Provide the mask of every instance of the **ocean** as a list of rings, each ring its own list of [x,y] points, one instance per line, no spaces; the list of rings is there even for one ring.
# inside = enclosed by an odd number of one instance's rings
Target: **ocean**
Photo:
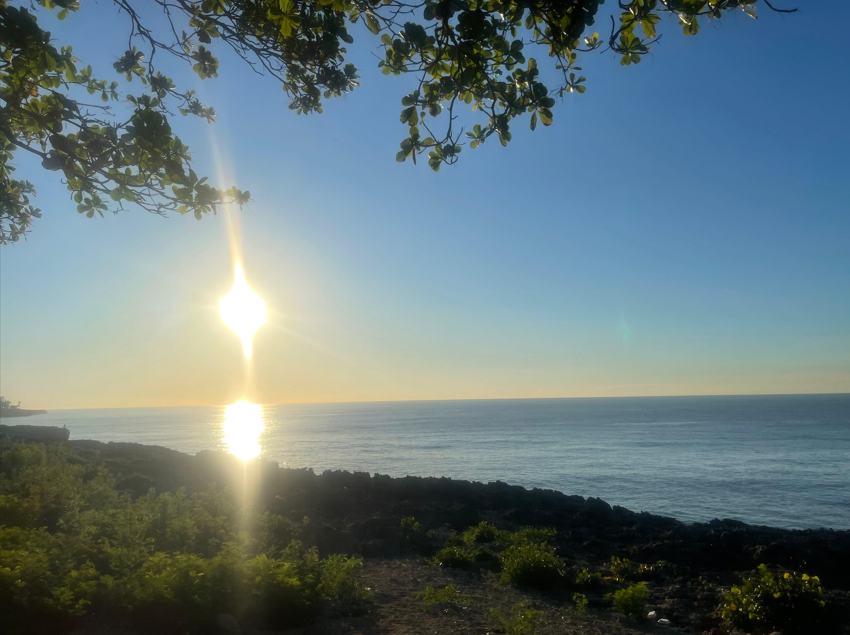
[[[850,529],[850,394],[833,395],[672,397],[398,402],[262,406],[264,455],[287,467],[360,471],[393,475],[441,476],[486,482],[495,481],[597,497],[629,509],[672,516],[687,523],[722,518],[779,527]],[[191,453],[223,446],[224,407],[63,410],[3,423],[68,426],[72,438],[156,444]]]

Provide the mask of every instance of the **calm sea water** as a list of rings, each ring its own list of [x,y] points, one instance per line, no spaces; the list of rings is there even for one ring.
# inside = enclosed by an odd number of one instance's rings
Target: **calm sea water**
[[[542,487],[585,496],[596,496],[631,509],[673,516],[687,522],[729,517],[751,523],[793,528],[829,527],[850,530],[850,395],[835,395],[462,401],[293,405],[263,407],[265,427],[264,451],[285,466],[366,471],[394,475],[446,476],[483,482],[498,480],[530,487]],[[220,446],[224,416],[223,407],[58,410],[18,422],[69,427],[72,438],[156,444],[191,453]]]

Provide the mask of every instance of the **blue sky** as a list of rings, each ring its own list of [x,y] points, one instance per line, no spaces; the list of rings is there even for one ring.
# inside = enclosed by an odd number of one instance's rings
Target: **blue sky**
[[[219,79],[202,82],[172,67],[170,75],[197,90],[220,114],[215,124],[180,118],[179,133],[194,151],[198,171],[216,175],[212,139],[221,151],[226,178],[252,193],[253,201],[241,215],[243,256],[249,284],[267,301],[272,317],[255,339],[253,400],[263,402],[850,391],[850,124],[847,117],[850,89],[842,46],[850,5],[837,2],[803,2],[795,15],[728,16],[686,39],[672,21],[664,25],[662,40],[639,66],[624,68],[610,52],[583,56],[588,92],[557,104],[554,126],[531,131],[519,121],[508,149],[490,141],[439,173],[393,159],[405,132],[397,117],[407,82],[379,74],[363,32],[352,46],[364,83],[354,94],[326,104],[324,115],[303,117],[288,111],[281,87],[224,55]],[[27,241],[0,249],[0,388],[5,396],[35,407],[74,407],[223,404],[245,396],[240,344],[218,317],[217,304],[233,283],[225,219],[159,218],[134,210],[94,221],[79,216],[57,178],[20,156],[18,173],[36,183],[44,214]],[[106,2],[49,27],[104,77],[126,42],[126,24]]]

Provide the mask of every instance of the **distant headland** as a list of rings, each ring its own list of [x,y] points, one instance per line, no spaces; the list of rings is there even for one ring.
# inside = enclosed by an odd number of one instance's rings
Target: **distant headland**
[[[17,404],[13,404],[4,397],[0,397],[0,417],[6,418],[32,416],[33,415],[46,414],[47,410],[31,409],[24,409],[20,407],[20,402]]]

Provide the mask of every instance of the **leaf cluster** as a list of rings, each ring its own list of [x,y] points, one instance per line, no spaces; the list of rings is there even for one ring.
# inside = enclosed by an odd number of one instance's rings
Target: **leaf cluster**
[[[141,84],[142,93],[121,95],[118,82],[99,78],[90,66],[82,66],[68,46],[56,47],[34,12],[0,1],[0,199],[0,244],[20,240],[41,211],[30,203],[36,189],[29,181],[12,178],[14,154],[20,149],[40,157],[44,169],[61,173],[81,214],[92,217],[133,205],[157,214],[191,213],[198,219],[228,204],[243,205],[251,196],[236,189],[216,189],[192,170],[189,150],[174,132],[172,110],[213,122],[215,113],[153,64],[163,57],[189,66],[202,80],[219,76],[218,50],[229,50],[257,72],[277,79],[296,113],[322,113],[324,100],[345,95],[359,86],[358,69],[347,58],[356,30],[376,36],[381,52],[378,64],[384,74],[414,77],[415,88],[401,99],[400,121],[407,129],[395,159],[402,162],[425,154],[433,171],[457,161],[465,144],[475,149],[493,137],[505,146],[511,141],[513,120],[528,115],[530,129],[553,124],[556,98],[586,92],[585,79],[578,64],[579,52],[612,51],[623,65],[637,65],[659,39],[658,28],[664,15],[677,19],[685,35],[697,34],[700,23],[739,9],[754,17],[757,0],[620,0],[605,21],[598,16],[603,0],[247,0],[151,0],[164,16],[165,24],[148,24],[140,0],[112,0],[127,22],[128,48],[117,56],[112,69],[127,82]],[[81,8],[76,0],[38,0],[41,9],[61,20]],[[538,59],[549,57],[556,83],[545,80]],[[462,108],[471,111],[478,120],[466,127],[458,121]],[[586,33],[599,21],[609,33]],[[114,109],[119,103],[127,105],[127,114]]]
[[[171,79],[142,62],[146,56],[133,45],[112,66],[128,82],[138,81],[146,91],[140,94],[121,96],[118,82],[98,78],[91,66],[82,66],[69,46],[56,48],[48,31],[41,29],[36,13],[0,1],[0,204],[0,245],[21,239],[42,211],[31,204],[36,189],[31,182],[13,178],[15,152],[22,150],[38,157],[44,170],[60,173],[80,214],[91,218],[109,211],[117,212],[129,203],[161,216],[171,211],[193,214],[197,219],[227,204],[243,205],[251,196],[234,188],[219,190],[208,184],[206,177],[198,176],[191,167],[190,150],[172,130],[170,104],[183,114],[199,116],[210,122],[216,117],[213,109],[202,105],[191,91],[179,92]],[[40,0],[44,9],[59,9],[55,16],[61,19],[80,8],[77,2]],[[201,47],[189,55],[199,60],[197,71],[202,77],[210,75],[209,52]],[[114,107],[121,102],[126,106],[120,114]]]
[[[819,578],[804,573],[773,571],[762,563],[758,568],[743,580],[740,586],[732,587],[724,599],[721,610],[723,618],[731,625],[749,632],[766,633],[778,630],[791,634],[796,633],[813,632],[824,615],[825,602]]]

